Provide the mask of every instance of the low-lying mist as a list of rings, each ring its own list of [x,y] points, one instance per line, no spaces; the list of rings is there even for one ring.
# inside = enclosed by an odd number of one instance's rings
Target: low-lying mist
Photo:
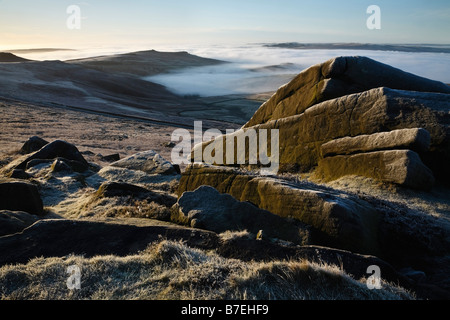
[[[249,94],[275,91],[282,85],[288,82],[296,75],[306,68],[334,57],[341,56],[365,56],[414,74],[435,80],[450,83],[450,54],[444,53],[403,52],[385,51],[355,50],[305,50],[263,47],[259,45],[251,45],[238,47],[226,47],[194,48],[188,49],[189,53],[205,57],[227,61],[230,63],[219,65],[184,69],[177,72],[149,77],[145,79],[164,85],[175,93],[183,95],[213,96],[231,94]]]
[[[234,94],[249,94],[267,92],[273,91],[282,85],[288,82],[298,73],[299,67],[295,68],[291,66],[284,68],[282,66],[270,68],[257,67],[250,69],[243,65],[238,63],[228,63],[222,65],[187,68],[178,72],[147,77],[144,79],[164,85],[171,91],[177,94],[184,95],[215,96]]]

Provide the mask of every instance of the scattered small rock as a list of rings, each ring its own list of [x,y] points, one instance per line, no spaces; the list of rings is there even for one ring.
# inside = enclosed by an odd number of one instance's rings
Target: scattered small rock
[[[52,172],[69,172],[69,173],[73,171],[71,167],[63,160],[60,158],[57,159],[56,158],[52,164],[51,169]]]
[[[8,174],[6,175],[10,178],[15,179],[19,179],[26,180],[32,177],[28,174],[28,173],[21,169],[14,169]]]
[[[20,151],[21,154],[29,154],[36,151],[40,150],[43,147],[49,143],[49,142],[39,137],[35,136],[33,136],[27,140],[21,148]]]
[[[69,160],[62,157],[58,157],[54,159],[34,159],[27,162],[26,166],[26,170],[38,166],[42,164],[50,164],[51,172],[83,172],[87,170],[84,164],[78,161],[73,160]]]
[[[141,197],[145,194],[149,192],[149,190],[139,186],[127,183],[121,182],[104,182],[100,187],[97,192],[98,196],[106,197],[127,196]]]
[[[102,161],[109,162],[115,162],[120,160],[120,156],[117,152],[116,154],[106,155],[108,156],[102,156],[101,159]]]
[[[177,174],[176,170],[170,162],[166,160],[153,150],[138,153],[131,156],[115,162],[111,164],[111,166],[125,168],[135,170],[139,170],[149,174],[157,174],[170,175]]]
[[[48,165],[52,163],[53,163],[54,160],[52,159],[34,159],[27,162],[26,167],[25,169],[28,170],[32,168],[36,167],[42,164],[46,164]],[[19,169],[14,169],[17,170]],[[21,170],[20,168],[19,170]]]
[[[172,165],[175,170],[177,174],[181,174],[181,169],[179,165],[177,164],[172,164]]]
[[[409,267],[410,268],[405,268],[400,270],[399,272],[405,276],[413,280],[418,283],[420,283],[426,280],[427,277],[425,273],[425,272],[412,269],[414,268]]]
[[[79,152],[76,146],[65,141],[60,140],[56,140],[48,144],[39,150],[33,153],[29,156],[24,159],[19,163],[15,165],[13,169],[25,169],[30,161],[37,159],[48,160],[52,160],[58,158],[64,158],[68,160],[77,162],[77,171],[83,171],[88,170],[89,166],[88,162],[84,159],[83,155]]]

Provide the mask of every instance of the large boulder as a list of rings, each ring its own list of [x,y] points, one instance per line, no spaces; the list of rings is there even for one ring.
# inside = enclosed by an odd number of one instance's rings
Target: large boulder
[[[262,229],[264,237],[280,239],[304,245],[309,243],[309,231],[306,226],[295,222],[295,220],[287,220],[271,213],[265,210],[260,209],[249,202],[241,202],[227,194],[221,194],[215,189],[209,186],[202,186],[191,192],[184,192],[172,209],[172,220],[184,223],[193,227],[209,230],[219,233],[227,231],[239,231],[246,230],[256,235]]]
[[[144,172],[148,174],[154,174],[173,175],[178,173],[174,166],[170,162],[166,160],[153,150],[141,152],[128,157],[118,161],[111,163],[110,166],[114,167],[125,168],[133,170],[139,170]]]
[[[303,113],[308,108],[318,103],[331,99],[380,87],[387,87],[394,89],[413,91],[450,93],[450,87],[442,83],[414,75],[366,57],[356,56],[352,57],[337,57],[320,64],[315,65],[303,71],[289,83],[282,87],[266,102],[257,110],[255,114],[244,127],[250,127],[271,121]]]
[[[180,196],[186,191],[193,191],[203,185],[210,185],[222,193],[227,193],[240,201],[249,201],[259,208],[270,212],[284,218],[295,219],[311,227],[311,243],[345,249],[355,252],[370,254],[379,254],[377,231],[380,217],[376,210],[368,203],[358,198],[354,197],[308,183],[297,182],[271,177],[264,177],[230,168],[195,164],[187,167],[180,181],[178,192]]]
[[[385,88],[378,88],[367,91],[325,101],[310,107],[300,114],[274,120],[248,128],[232,135],[226,135],[222,138],[194,146],[194,154],[199,147],[204,150],[208,146],[212,149],[222,148],[224,156],[228,152],[223,142],[229,137],[239,135],[245,135],[245,130],[253,129],[258,133],[263,130],[279,129],[279,171],[308,172],[314,169],[322,158],[322,145],[337,138],[352,137],[408,128],[422,128],[430,132],[430,151],[421,152],[420,156],[425,165],[431,169],[437,178],[447,182],[450,177],[450,124],[450,94],[412,92],[396,90]],[[227,163],[225,156],[222,164],[231,165],[236,163]]]
[[[44,215],[43,203],[36,185],[30,183],[24,182],[10,181],[12,182],[8,182],[0,183],[0,210],[23,211],[33,214],[40,215]]]

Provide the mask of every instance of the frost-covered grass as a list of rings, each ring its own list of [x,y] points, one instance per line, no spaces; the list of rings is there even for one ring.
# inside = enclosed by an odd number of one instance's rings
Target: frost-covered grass
[[[276,300],[302,300],[306,299],[347,300],[351,299],[364,300],[409,299],[413,298],[409,293],[402,289],[384,282],[381,290],[368,290],[365,279],[354,280],[335,266],[296,260],[246,263],[238,260],[224,258],[214,253],[190,248],[179,242],[162,240],[136,255],[124,257],[110,256],[100,256],[88,259],[78,256],[72,256],[61,258],[37,258],[26,264],[0,267],[0,299],[63,299],[112,299],[128,300],[132,299],[157,300],[217,300],[221,299]],[[81,290],[68,290],[67,281],[70,276],[66,268],[75,264],[81,269]]]

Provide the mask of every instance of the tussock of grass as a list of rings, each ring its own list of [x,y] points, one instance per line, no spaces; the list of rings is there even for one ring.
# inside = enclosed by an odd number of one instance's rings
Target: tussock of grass
[[[251,233],[246,230],[238,231],[229,231],[229,230],[219,234],[220,239],[223,241],[229,241],[235,239],[255,239],[256,235],[251,234]]]
[[[166,221],[170,221],[170,208],[151,201],[134,199],[130,197],[116,197],[112,198],[101,198],[87,201],[80,209],[78,217],[110,217],[143,218],[148,218]]]
[[[412,297],[402,289],[383,282],[382,290],[370,290],[366,287],[364,279],[357,281],[346,275],[337,266],[321,265],[304,261],[279,261],[262,263],[256,262],[245,263],[238,260],[226,259],[214,253],[190,248],[181,243],[163,240],[152,245],[139,254],[126,257],[101,256],[88,259],[78,256],[72,256],[61,258],[37,258],[26,264],[0,267],[0,299],[7,299],[143,299],[161,300],[182,299],[210,300],[219,299],[255,299],[259,300],[274,299],[284,300],[301,299],[407,299]],[[72,291],[67,288],[67,280],[70,275],[66,273],[67,267],[75,264],[81,268],[81,289]]]

